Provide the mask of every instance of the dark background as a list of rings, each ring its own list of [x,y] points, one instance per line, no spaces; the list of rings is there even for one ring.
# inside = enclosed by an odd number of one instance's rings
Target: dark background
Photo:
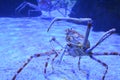
[[[76,18],[85,17],[89,17],[93,19],[93,26],[94,26],[93,30],[96,31],[106,31],[114,27],[115,28],[117,29],[117,33],[119,33],[120,35],[120,0],[77,0],[76,4],[74,5],[70,14],[68,15],[71,17],[78,17]],[[38,4],[36,2],[36,0],[0,0],[0,17],[16,17],[15,12],[15,8],[19,5],[24,1],[26,1],[30,2],[34,4]],[[24,15],[26,15],[25,13]]]
[[[116,28],[117,30],[116,32],[120,34],[120,0],[77,0],[76,4],[73,6],[72,11],[69,16],[72,17],[78,17],[76,18],[84,17],[88,17],[93,19],[93,26],[94,26],[93,30],[96,31],[106,31],[112,28]]]

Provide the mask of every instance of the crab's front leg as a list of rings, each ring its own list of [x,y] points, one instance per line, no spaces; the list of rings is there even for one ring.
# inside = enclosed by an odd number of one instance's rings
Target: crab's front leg
[[[88,39],[90,31],[92,24],[91,22],[88,22],[88,24],[85,36],[82,48],[84,51],[88,48],[87,47]]]
[[[52,42],[54,42],[60,46],[62,48],[64,48],[62,44],[57,40],[56,39],[55,37],[52,37],[50,41],[51,45],[52,45]],[[52,47],[52,48],[53,48],[54,47]]]
[[[61,48],[62,55],[61,53],[60,58],[58,62],[60,64],[64,55],[67,51],[67,44],[65,47],[58,41],[57,40],[55,37],[52,37],[52,39],[50,41],[52,48],[53,49],[55,50],[53,46],[52,47],[53,43],[51,42],[54,42],[59,45],[62,49]],[[55,60],[54,58],[53,62]]]
[[[53,63],[55,59],[56,59],[60,52],[61,51],[53,50],[55,55],[54,58],[53,57],[51,64],[52,62],[52,70],[54,70]],[[44,74],[46,79],[46,75],[48,64],[50,58],[48,57],[46,62],[45,63]]]
[[[62,50],[63,49],[59,50],[55,50],[55,49],[52,42],[54,42],[60,46],[61,48],[65,48],[62,46],[63,45],[58,42],[60,41],[57,41],[55,37],[52,37],[50,41],[50,42],[52,49],[53,50],[54,50],[55,55],[51,62],[52,64],[52,70],[54,70],[54,66],[53,65],[54,61],[58,56],[61,52]],[[44,70],[45,78],[47,78],[46,74],[47,72],[47,70],[49,58],[48,56],[46,63],[45,61],[45,66]]]
[[[47,30],[47,32],[48,32],[56,20],[57,21],[66,21],[76,23],[78,24],[79,22],[79,24],[83,22],[92,22],[92,19],[90,18],[73,18],[61,17],[56,17],[58,18],[54,18],[51,22]]]

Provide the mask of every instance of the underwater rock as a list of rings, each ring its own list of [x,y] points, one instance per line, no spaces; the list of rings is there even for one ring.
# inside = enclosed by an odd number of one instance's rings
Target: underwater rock
[[[120,28],[119,30],[120,26],[120,7],[119,3],[120,5],[120,0],[77,0],[77,1],[73,7],[71,13],[69,15],[70,17],[74,17],[78,18],[83,17],[89,17],[93,19],[93,26],[94,26],[93,30],[96,31],[106,31],[114,27],[115,28],[117,29],[117,33],[119,33],[120,35]]]

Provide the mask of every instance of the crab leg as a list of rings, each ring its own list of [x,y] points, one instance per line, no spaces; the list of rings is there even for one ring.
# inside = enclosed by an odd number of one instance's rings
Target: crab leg
[[[16,11],[22,8],[26,5],[26,2],[24,2],[20,4],[15,10]]]
[[[105,67],[106,69],[102,78],[102,80],[104,80],[106,75],[108,71],[108,65],[100,60],[96,58],[91,55],[89,57],[96,61]]]
[[[59,53],[60,52],[58,52],[54,50],[55,54],[54,59],[53,57],[51,64],[52,62],[52,70],[54,70],[53,63],[54,61],[57,57]],[[46,60],[45,65],[44,72],[46,78],[47,66],[48,68],[48,62],[50,58],[47,58],[47,62]]]
[[[91,22],[88,22],[88,25],[85,37],[83,44],[83,51],[87,50],[86,49],[87,44],[90,31],[92,25]]]
[[[111,35],[114,34],[112,33],[116,31],[116,29],[112,28],[114,29],[111,29],[104,34],[101,38],[93,47],[86,51],[88,53],[89,53],[101,43],[107,38]]]
[[[21,4],[19,4],[21,5],[16,8],[16,12],[20,12],[23,8],[27,6],[27,5],[35,9],[39,9],[37,6],[31,3],[24,1],[26,2],[24,2]]]
[[[16,80],[16,78],[20,73],[30,62],[33,58],[44,56],[49,55],[47,56],[54,54],[56,54],[56,51],[52,50],[53,51],[48,52],[35,54],[29,57],[27,60],[23,65],[23,66],[18,69],[16,74],[13,76],[12,80]],[[47,63],[46,62],[45,67],[47,67]],[[44,69],[44,74],[46,72]],[[53,59],[53,61],[54,61],[54,60]]]
[[[96,53],[91,53],[96,56],[103,55],[119,55],[120,57],[120,53],[116,52],[106,52],[102,53],[98,52],[94,52]]]
[[[55,37],[51,37],[53,38],[50,40],[51,45],[52,43],[51,42],[53,41],[60,46],[62,47],[60,48],[64,48],[62,44],[59,43],[59,41],[57,41]]]
[[[47,30],[47,32],[48,32],[56,20],[57,21],[61,21],[62,20],[72,22],[77,23],[86,22],[90,22],[88,21],[92,22],[92,19],[90,18],[78,18],[80,19],[76,18],[71,18],[61,17],[57,17],[59,18],[54,18],[51,22]]]
[[[21,68],[18,69],[16,74],[13,76],[12,80],[16,80],[17,75],[20,74],[20,73],[27,65],[32,59],[36,57],[40,57],[42,55],[40,54],[35,54],[26,60],[28,61],[25,63],[24,64]]]

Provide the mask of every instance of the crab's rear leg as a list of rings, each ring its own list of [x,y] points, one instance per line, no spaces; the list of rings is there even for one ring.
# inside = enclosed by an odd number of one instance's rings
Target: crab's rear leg
[[[40,57],[42,55],[40,54],[35,54],[32,56],[29,57],[31,58],[28,58],[26,62],[25,62],[23,66],[18,69],[16,74],[13,76],[12,80],[16,80],[16,78],[20,73],[27,65],[28,63],[29,65],[29,63],[33,58]]]
[[[106,75],[108,71],[108,65],[100,60],[99,60],[92,56],[93,55],[97,56],[104,55],[119,55],[120,57],[120,53],[116,52],[111,52],[107,53],[109,52],[105,52],[103,53],[90,53],[89,57],[96,61],[105,67],[106,69],[102,78],[102,80],[104,80]]]
[[[16,73],[13,77],[12,80],[16,80],[16,78],[20,73],[30,62],[33,58],[35,58],[43,56],[48,56],[56,53],[54,53],[54,50],[53,50],[52,50],[48,52],[35,54],[29,57],[25,63],[24,63],[22,67],[19,68]]]
[[[104,80],[106,75],[108,71],[108,65],[100,60],[98,59],[97,59],[91,55],[89,57],[96,61],[106,68],[106,69],[102,78],[102,80]]]

